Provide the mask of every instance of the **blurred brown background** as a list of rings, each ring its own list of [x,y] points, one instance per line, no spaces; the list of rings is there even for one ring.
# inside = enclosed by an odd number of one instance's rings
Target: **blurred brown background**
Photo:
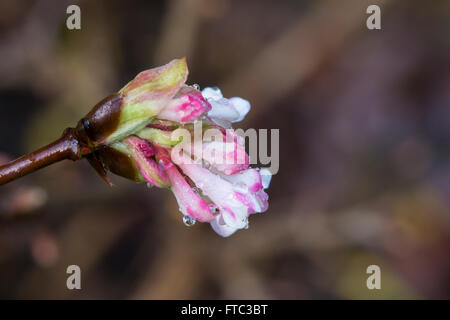
[[[206,224],[184,227],[173,194],[113,177],[115,187],[109,188],[84,161],[61,163],[0,188],[0,298],[57,298],[194,299],[199,298],[268,299],[450,298],[450,1],[358,1],[181,0],[163,1],[12,1],[0,0],[0,163],[18,156],[58,137],[65,127],[71,126],[99,100],[117,90],[142,70],[165,63],[176,57],[187,56],[190,72],[188,83],[219,86],[226,96],[242,96],[252,102],[252,111],[240,127],[280,128],[280,172],[271,180],[269,212],[251,217],[250,228],[223,240]],[[382,12],[382,30],[369,31],[365,26],[367,5],[379,4]],[[82,269],[82,291],[66,289],[66,268],[73,263]],[[366,268],[373,263],[381,267],[382,290],[366,289]],[[66,29],[67,5],[78,4],[81,8],[81,31]]]

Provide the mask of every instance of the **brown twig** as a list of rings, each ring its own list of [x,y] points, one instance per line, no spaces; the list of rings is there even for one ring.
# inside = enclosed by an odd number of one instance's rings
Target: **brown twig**
[[[8,163],[4,165],[0,166],[0,185],[2,185],[47,166],[62,160],[69,159],[74,161],[81,159],[82,155],[81,147],[79,138],[77,137],[76,130],[72,128],[68,128],[64,132],[61,138],[46,146],[41,148],[36,151]]]

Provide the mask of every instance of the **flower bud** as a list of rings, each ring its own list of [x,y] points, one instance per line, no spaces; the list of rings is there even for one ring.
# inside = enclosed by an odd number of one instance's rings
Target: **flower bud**
[[[194,219],[203,222],[209,222],[213,220],[214,216],[211,211],[210,206],[205,200],[196,194],[191,186],[187,182],[173,163],[165,150],[159,147],[155,147],[158,161],[164,169],[170,179],[171,185],[171,189],[179,205],[180,210],[184,216],[189,216]]]
[[[147,141],[134,136],[130,136],[123,141],[126,146],[127,146],[130,153],[135,162],[138,169],[145,180],[152,185],[163,188],[164,187],[168,187],[170,184],[168,179],[163,169],[156,163],[152,157],[155,155],[155,151],[152,145]]]
[[[118,92],[104,99],[91,110],[78,124],[76,132],[81,146],[80,152],[90,163],[105,181],[111,183],[105,174],[109,171],[137,182],[170,189],[174,194],[184,218],[209,223],[218,234],[225,237],[233,234],[237,229],[247,229],[249,215],[268,210],[268,196],[265,190],[269,185],[271,177],[270,172],[249,167],[249,157],[245,150],[245,140],[231,128],[232,123],[241,121],[250,110],[250,102],[238,97],[224,98],[219,88],[206,88],[201,92],[195,87],[185,85],[188,72],[185,59],[174,60],[164,66],[142,72]],[[196,129],[205,130],[208,134],[197,136]],[[198,121],[203,118],[207,121]]]
[[[176,95],[163,109],[157,116],[160,119],[164,119],[178,122],[183,124],[190,122],[194,122],[199,119],[202,115],[211,110],[211,105],[206,101],[201,92],[192,87],[187,86],[185,85],[180,89]]]
[[[154,144],[156,144],[165,147],[171,147],[175,145],[181,141],[181,138],[173,138],[172,133],[172,131],[170,131],[148,127],[143,129],[136,133],[137,136]]]
[[[164,66],[148,70],[140,73],[129,83],[117,93],[106,98],[94,107],[78,124],[77,129],[84,135],[88,145],[93,149],[119,141],[141,129],[151,122],[177,93],[186,80],[188,71],[185,58],[174,60]]]
[[[131,153],[124,143],[120,142],[116,142],[109,146],[102,147],[94,153],[98,159],[107,170],[115,174],[142,184],[145,180],[141,174],[137,165],[133,158],[131,157]]]
[[[215,123],[225,128],[230,128],[232,123],[239,122],[243,120],[251,108],[250,103],[246,100],[239,97],[235,97],[228,99],[223,97],[221,90],[218,88],[207,87],[201,91],[203,96],[209,102],[212,107],[208,113],[208,117]]]

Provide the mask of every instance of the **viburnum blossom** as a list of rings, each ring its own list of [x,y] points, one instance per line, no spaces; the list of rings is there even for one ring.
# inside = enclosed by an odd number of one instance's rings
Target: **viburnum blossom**
[[[268,196],[264,190],[269,186],[271,176],[269,170],[265,169],[260,170],[249,166],[249,157],[245,150],[245,141],[231,127],[232,123],[241,121],[250,110],[250,102],[238,97],[226,99],[218,88],[205,88],[201,92],[197,86],[189,86],[185,84],[188,72],[185,59],[177,59],[164,66],[142,72],[119,92],[120,98],[120,115],[117,121],[117,129],[107,133],[103,132],[92,144],[103,144],[94,154],[107,170],[138,182],[144,182],[151,186],[170,189],[174,194],[186,224],[192,225],[195,221],[208,222],[218,234],[225,237],[233,234],[236,230],[248,228],[248,217],[252,214],[266,211],[268,207]],[[180,129],[195,136],[196,128],[215,130],[215,140],[192,141],[177,134]]]

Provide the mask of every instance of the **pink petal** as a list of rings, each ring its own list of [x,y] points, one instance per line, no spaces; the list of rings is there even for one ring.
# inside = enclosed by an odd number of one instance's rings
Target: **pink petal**
[[[245,150],[245,148],[239,144],[235,142],[222,142],[215,141],[211,142],[207,142],[203,143],[203,151],[202,155],[203,159],[209,163],[217,170],[227,175],[231,175],[247,169],[249,165],[249,157]]]
[[[249,157],[245,150],[245,140],[232,129],[214,128],[218,130],[218,137],[215,139],[221,139],[221,141],[214,140],[212,141],[204,141],[201,146],[201,154],[197,153],[195,155],[195,159],[199,159],[205,161],[218,171],[227,175],[232,175],[247,169],[249,166]],[[196,153],[194,142],[189,145],[187,143],[183,149],[193,157],[195,151]]]
[[[136,163],[136,164],[144,179],[151,184],[158,187],[169,187],[169,181],[162,168],[151,158],[155,153],[154,149],[151,144],[147,141],[134,136],[131,136],[123,140],[125,144],[129,149],[132,156]]]
[[[171,185],[171,189],[173,192],[179,205],[181,211],[184,215],[188,215],[196,220],[203,222],[208,222],[214,219],[214,216],[211,211],[210,207],[207,202],[195,193],[170,159],[165,150],[155,145],[157,152],[157,158],[160,164],[165,170],[169,178]]]
[[[265,212],[268,208],[269,204],[268,203],[269,197],[267,193],[262,190],[261,190],[255,194],[255,196],[257,199],[261,208],[259,211],[255,211],[258,212]]]
[[[258,170],[251,168],[253,169],[248,169],[240,173],[233,175],[222,175],[222,178],[232,183],[235,187],[236,192],[234,195],[236,199],[245,205],[249,208],[248,214],[259,212],[265,212],[268,208],[268,195],[264,192],[263,187],[263,183],[260,172]]]
[[[182,123],[193,122],[197,120],[204,114],[211,109],[211,105],[205,100],[199,91],[191,87],[187,86],[183,86],[177,94],[157,116],[160,119],[170,120]]]
[[[234,197],[234,192],[233,185],[219,176],[202,167],[200,164],[193,163],[189,157],[185,155],[180,155],[177,164],[183,171],[203,192],[207,196],[216,204],[220,211],[226,224],[232,227],[241,229],[247,227],[248,207]]]

